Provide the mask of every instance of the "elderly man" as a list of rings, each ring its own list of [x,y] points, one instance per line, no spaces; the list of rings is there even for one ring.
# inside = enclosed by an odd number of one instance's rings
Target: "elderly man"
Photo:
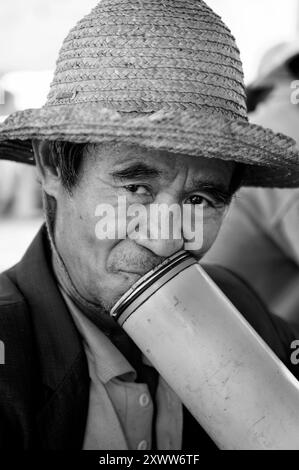
[[[98,204],[108,204],[117,211],[119,198],[125,198],[128,206],[138,203],[148,209],[155,204],[201,207],[204,215],[203,243],[192,252],[199,260],[214,242],[232,196],[240,185],[295,186],[299,184],[299,161],[292,140],[247,122],[242,70],[237,48],[229,30],[215,13],[200,0],[104,0],[72,29],[62,46],[47,103],[42,109],[19,112],[9,117],[0,129],[0,157],[35,164],[43,191],[46,223],[19,264],[0,276],[0,338],[5,346],[5,363],[0,370],[0,445],[7,448],[78,449],[195,449],[216,447],[212,441],[126,334],[109,316],[110,308],[140,277],[169,256],[186,246],[186,230],[182,225],[180,238],[157,239],[145,237],[98,238],[95,234]],[[271,319],[255,295],[239,280],[223,269],[210,267],[208,273],[290,369],[290,344],[297,332],[276,318]]]

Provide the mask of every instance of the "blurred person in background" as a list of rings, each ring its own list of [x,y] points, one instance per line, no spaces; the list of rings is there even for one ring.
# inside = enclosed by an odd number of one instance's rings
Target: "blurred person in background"
[[[17,181],[16,176],[17,167],[14,163],[2,161],[0,161],[0,215],[6,214],[10,212],[13,201]],[[5,119],[5,117],[16,110],[14,98],[13,94],[5,90],[0,84],[0,123]]]
[[[237,194],[215,244],[206,256],[205,261],[222,265],[237,273],[251,284],[260,295],[270,310],[285,318],[299,321],[299,189],[242,188]],[[299,107],[291,101],[291,96],[294,92],[294,81],[299,78],[299,42],[279,44],[268,51],[261,62],[258,77],[247,90],[247,104],[251,122],[291,136],[299,143]]]
[[[7,162],[2,160],[0,163],[0,216],[17,217],[31,217],[41,214],[41,200],[40,191],[33,168],[23,165],[18,165],[13,162]],[[13,94],[2,87],[0,82],[0,122],[4,120],[6,116],[17,110]]]

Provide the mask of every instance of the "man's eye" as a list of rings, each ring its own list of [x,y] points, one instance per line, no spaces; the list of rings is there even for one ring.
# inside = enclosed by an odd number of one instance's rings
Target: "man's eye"
[[[185,202],[186,204],[199,205],[209,206],[213,206],[213,203],[206,198],[200,195],[191,195]]]
[[[134,193],[138,195],[149,195],[150,193],[149,189],[143,185],[131,184],[123,187],[128,191],[132,193]]]

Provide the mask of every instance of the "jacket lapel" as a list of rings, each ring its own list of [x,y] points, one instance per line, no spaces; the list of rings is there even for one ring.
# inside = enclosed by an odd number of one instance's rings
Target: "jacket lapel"
[[[16,281],[27,302],[32,318],[33,327],[37,345],[41,376],[44,390],[43,405],[37,417],[37,424],[42,448],[55,449],[82,448],[88,407],[89,389],[89,379],[87,361],[79,335],[57,286],[51,264],[51,255],[45,227],[43,226],[32,243],[21,262],[14,269]]]

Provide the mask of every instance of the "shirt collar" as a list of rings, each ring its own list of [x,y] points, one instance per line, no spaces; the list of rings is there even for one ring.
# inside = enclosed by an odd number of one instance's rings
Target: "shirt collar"
[[[96,374],[103,384],[114,378],[119,378],[128,381],[134,381],[137,375],[135,370],[119,350],[114,345],[102,331],[83,314],[69,296],[60,288],[63,297],[67,305],[77,328],[83,339],[85,351],[89,360],[93,363]]]

